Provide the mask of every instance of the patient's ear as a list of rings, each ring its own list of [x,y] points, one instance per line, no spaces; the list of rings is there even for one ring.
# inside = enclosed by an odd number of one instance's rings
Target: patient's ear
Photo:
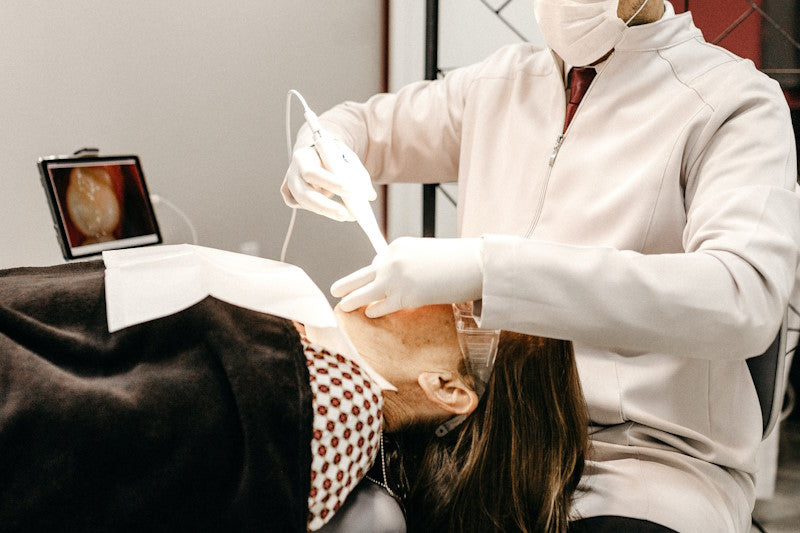
[[[450,372],[423,372],[418,375],[418,382],[430,402],[449,413],[456,414],[469,414],[474,410],[478,402],[477,393],[458,376]]]

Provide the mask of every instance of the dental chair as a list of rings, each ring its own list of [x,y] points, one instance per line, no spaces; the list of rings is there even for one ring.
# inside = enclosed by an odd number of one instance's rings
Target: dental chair
[[[781,411],[784,391],[784,376],[786,364],[786,349],[787,323],[785,319],[775,339],[765,352],[746,361],[755,387],[762,413],[762,441],[768,437],[776,425]]]
[[[757,501],[765,502],[774,498],[776,494],[778,475],[778,460],[781,436],[779,429],[780,419],[786,416],[784,399],[788,381],[788,375],[800,335],[800,314],[796,313],[800,305],[800,267],[796,275],[796,286],[790,299],[790,305],[787,320],[780,333],[782,338],[777,338],[765,353],[747,361],[756,390],[761,408],[763,425],[762,442],[756,454],[755,496]],[[800,195],[800,185],[796,190]]]
[[[319,532],[324,533],[406,533],[406,523],[401,507],[397,502],[387,491],[364,478],[347,499],[344,505]]]

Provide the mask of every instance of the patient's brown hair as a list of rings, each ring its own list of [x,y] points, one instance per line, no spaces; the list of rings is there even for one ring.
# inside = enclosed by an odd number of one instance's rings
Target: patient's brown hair
[[[401,467],[407,476],[401,486],[404,491],[409,531],[487,532],[492,531],[566,531],[571,499],[582,473],[587,446],[587,414],[570,342],[502,332],[496,364],[485,393],[476,409],[465,421],[444,438],[406,434],[398,437]]]

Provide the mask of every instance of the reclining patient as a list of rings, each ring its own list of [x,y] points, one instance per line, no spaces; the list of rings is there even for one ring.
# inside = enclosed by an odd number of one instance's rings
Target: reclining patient
[[[340,323],[368,365],[398,388],[382,392],[370,370],[307,339],[300,323],[234,306],[210,297],[178,313],[109,334],[106,321],[102,262],[0,271],[0,522],[4,531],[67,530],[303,531],[323,527],[374,465],[370,478],[385,483],[403,498],[410,530],[481,531],[565,531],[570,500],[580,477],[586,445],[586,417],[570,343],[507,333],[502,334],[495,370],[481,399],[461,357],[450,306],[425,307],[369,321],[361,313],[339,313]],[[382,432],[401,444],[386,478]],[[433,436],[434,427],[460,413],[470,416],[443,438]]]

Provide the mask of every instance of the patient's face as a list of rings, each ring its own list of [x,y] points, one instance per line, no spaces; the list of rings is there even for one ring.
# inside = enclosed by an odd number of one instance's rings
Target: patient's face
[[[438,370],[457,371],[461,358],[451,305],[435,305],[411,309],[406,309],[378,318],[367,318],[362,308],[349,313],[343,311],[337,306],[334,310],[338,320],[359,351],[373,364],[378,357],[376,369],[392,382],[391,374]]]
[[[361,355],[372,367],[397,388],[397,393],[384,393],[385,428],[390,431],[421,423],[437,423],[457,413],[466,414],[477,406],[477,396],[473,389],[471,379],[464,379],[465,370],[457,337],[452,305],[439,305],[404,310],[376,319],[366,318],[363,308],[347,314],[336,308],[337,319]]]

